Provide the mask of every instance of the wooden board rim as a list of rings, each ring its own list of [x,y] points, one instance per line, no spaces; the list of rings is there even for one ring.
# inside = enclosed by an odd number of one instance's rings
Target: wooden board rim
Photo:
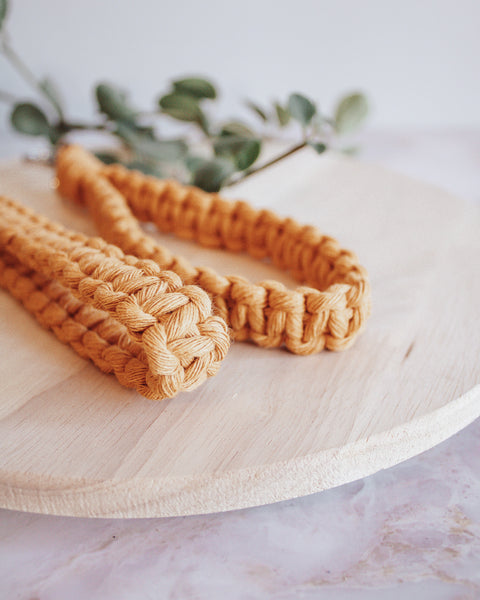
[[[66,516],[105,518],[142,518],[184,516],[234,510],[264,505],[311,494],[362,478],[397,464],[423,452],[444,441],[480,417],[480,383],[460,397],[432,412],[393,429],[347,445],[291,460],[268,464],[265,468],[247,468],[223,472],[221,476],[129,480],[114,482],[105,490],[103,481],[98,482],[59,478],[51,478],[48,483],[42,478],[38,480],[31,475],[0,472],[0,506],[8,509]],[[93,494],[98,499],[100,508],[98,512],[92,511],[90,498]],[[235,485],[241,492],[237,498],[223,492]],[[141,481],[142,493],[137,496],[134,486]],[[219,506],[218,497],[230,499]],[[145,488],[150,491],[146,498]],[[169,502],[173,495],[175,502]]]

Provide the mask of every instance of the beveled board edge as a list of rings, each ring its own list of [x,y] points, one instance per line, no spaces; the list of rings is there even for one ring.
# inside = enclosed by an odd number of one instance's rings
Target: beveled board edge
[[[202,477],[92,481],[62,478],[51,479],[46,486],[44,477],[39,482],[33,475],[10,473],[0,470],[0,508],[63,516],[111,518],[166,517],[205,514],[259,506],[312,494],[356,480],[392,466],[432,448],[464,428],[480,416],[480,384],[468,392],[433,412],[389,430],[344,446],[290,460],[253,468],[243,469]]]

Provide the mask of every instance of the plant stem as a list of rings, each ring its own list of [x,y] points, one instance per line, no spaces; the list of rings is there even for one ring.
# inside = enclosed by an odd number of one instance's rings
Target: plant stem
[[[62,120],[63,117],[61,109],[53,103],[51,99],[33,73],[16,52],[10,44],[5,33],[4,32],[0,39],[1,49],[6,58],[19,73],[27,83],[43,96],[54,109]]]
[[[61,126],[65,128],[66,130],[70,131],[75,130],[98,131],[108,131],[108,128],[106,124],[91,124],[87,123],[75,122],[61,121]]]
[[[238,176],[232,179],[223,186],[225,187],[229,187],[237,184],[249,177],[255,174],[268,168],[286,158],[301,150],[307,146],[307,142],[303,140],[303,142],[291,148],[285,152],[256,168],[253,168],[245,171]]]

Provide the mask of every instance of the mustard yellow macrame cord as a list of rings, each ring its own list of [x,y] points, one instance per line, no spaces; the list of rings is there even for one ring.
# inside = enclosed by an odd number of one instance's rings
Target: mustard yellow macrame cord
[[[186,284],[197,285],[210,294],[217,315],[221,316],[231,329],[234,340],[250,340],[262,347],[278,347],[284,345],[293,353],[307,355],[324,349],[341,350],[348,348],[362,330],[370,313],[370,289],[367,273],[353,252],[341,248],[336,240],[322,234],[313,227],[300,225],[291,219],[282,219],[270,211],[256,210],[244,201],[231,202],[191,186],[185,186],[173,181],[156,179],[117,165],[106,166],[79,146],[66,146],[59,151],[56,162],[59,191],[63,196],[87,206],[102,236],[128,253],[155,261],[161,268],[177,273]],[[208,247],[247,252],[257,259],[269,258],[275,266],[290,271],[304,286],[290,290],[279,282],[271,281],[254,284],[239,276],[222,276],[209,267],[194,267],[182,257],[176,257],[143,231],[138,220],[153,222],[161,231],[170,232]]]
[[[114,373],[122,384],[134,388],[149,399],[163,399],[194,388],[216,373],[229,347],[229,332],[223,319],[212,314],[212,305],[208,294],[197,286],[185,286],[177,274],[161,269],[155,262],[124,255],[120,249],[107,243],[101,238],[89,238],[79,233],[71,232],[9,199],[0,196],[0,284],[11,292],[45,326],[53,330],[59,338],[68,343],[82,356],[91,358],[103,371]]]

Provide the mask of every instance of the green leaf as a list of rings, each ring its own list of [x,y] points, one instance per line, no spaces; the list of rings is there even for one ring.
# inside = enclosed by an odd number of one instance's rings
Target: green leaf
[[[218,138],[214,143],[214,151],[217,156],[232,159],[238,170],[244,170],[250,167],[257,159],[260,153],[261,147],[261,141],[257,139],[245,138],[238,136],[231,135]]]
[[[368,114],[369,110],[368,102],[365,96],[360,93],[354,93],[341,99],[337,106],[335,114],[335,128],[338,133],[346,133],[351,132],[358,128],[364,121]]]
[[[256,162],[260,154],[261,148],[261,140],[252,139],[245,142],[242,148],[234,155],[234,159],[238,169],[241,170],[245,170],[249,168],[252,164]]]
[[[133,146],[136,140],[138,135],[139,135],[134,126],[123,122],[118,122],[115,129],[114,133],[125,142],[128,146]]]
[[[202,78],[192,78],[194,77],[173,81],[174,93],[192,96],[195,98],[202,99],[202,98],[215,99],[217,95],[216,90],[212,83]]]
[[[126,163],[125,166],[130,169],[137,170],[147,175],[151,175],[157,177],[163,177],[164,173],[160,166],[157,164],[153,164],[146,161],[138,160],[133,160],[133,161]]]
[[[63,119],[63,115],[62,102],[60,95],[56,86],[50,78],[46,77],[39,82],[39,86],[42,90],[45,96],[49,99],[51,103],[58,115],[60,119]]]
[[[203,161],[193,173],[192,184],[197,186],[208,192],[216,192],[220,190],[222,186],[235,171],[235,167],[231,161],[220,158],[216,158],[218,159]]]
[[[308,125],[317,111],[316,107],[312,101],[300,94],[294,93],[289,96],[288,103],[288,110],[292,118],[298,121],[304,128]]]
[[[119,157],[115,154],[111,152],[97,152],[96,151],[95,156],[105,164],[110,165],[108,164],[121,163]]]
[[[232,121],[226,123],[222,125],[219,135],[223,137],[226,136],[238,136],[248,138],[255,137],[255,133],[247,126],[241,122]]]
[[[11,123],[15,130],[21,133],[32,136],[49,136],[50,130],[50,126],[46,116],[40,108],[30,103],[19,103],[15,105],[10,117]]]
[[[188,155],[185,159],[185,165],[187,168],[192,174],[196,172],[200,167],[201,166],[207,162],[209,162],[209,160],[203,157],[201,157],[193,155]]]
[[[290,122],[291,116],[287,109],[286,109],[279,104],[280,103],[275,103],[274,105],[277,117],[280,127],[284,127]]]
[[[185,94],[171,93],[160,98],[159,102],[162,112],[178,120],[192,122],[196,122],[200,124],[206,120],[205,116],[198,103],[198,100],[190,96]]]
[[[308,145],[314,149],[318,154],[320,154],[324,153],[327,149],[327,148],[326,144],[319,142],[308,142]]]
[[[100,111],[110,118],[116,121],[122,121],[132,123],[135,121],[136,113],[128,103],[127,96],[125,92],[117,87],[107,83],[100,83],[96,88],[96,98]]]
[[[172,162],[176,161],[184,157],[188,149],[186,143],[182,140],[152,140],[148,138],[142,138],[136,143],[135,148],[138,154],[145,156],[151,159],[159,161]]]
[[[8,11],[8,1],[6,0],[0,0],[0,30],[1,30],[3,23]]]
[[[155,136],[155,130],[153,126],[144,126],[136,125],[134,129],[137,132],[143,136],[150,139],[156,139]]]
[[[257,104],[251,101],[247,101],[245,105],[258,115],[264,122],[268,122],[268,117],[264,110]]]
[[[61,129],[60,127],[56,126],[50,126],[48,133],[48,137],[52,145],[56,145],[61,139],[66,132]]]
[[[209,137],[210,135],[210,124],[206,116],[202,111],[200,119],[198,122],[198,124],[204,133]]]
[[[144,131],[143,128],[135,128],[123,122],[119,122],[115,131],[116,135],[125,141],[132,149],[137,156],[142,160],[147,160],[173,162],[183,158],[188,150],[186,143],[182,139],[160,140],[153,138],[150,130]]]
[[[137,170],[148,175],[161,176],[163,173],[159,165],[150,163],[147,161],[138,160],[133,160],[129,162],[122,161],[116,153],[107,151],[103,152],[95,152],[95,156],[105,164],[113,164],[117,163],[126,166],[127,168]]]

